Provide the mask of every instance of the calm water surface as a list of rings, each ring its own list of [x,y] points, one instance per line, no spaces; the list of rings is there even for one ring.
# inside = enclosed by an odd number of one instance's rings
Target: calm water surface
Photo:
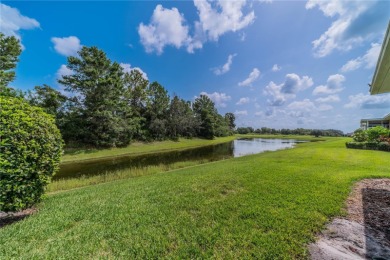
[[[123,156],[112,158],[107,158],[95,160],[91,160],[75,163],[65,163],[60,165],[60,170],[53,178],[54,180],[58,179],[73,178],[83,176],[89,176],[103,174],[109,171],[119,170],[133,168],[139,168],[156,165],[168,165],[176,162],[189,161],[197,161],[208,162],[237,157],[269,151],[273,151],[290,148],[294,148],[295,144],[301,142],[291,139],[271,139],[250,138],[235,140],[231,142],[215,145],[179,151],[164,152],[153,154],[134,156]]]

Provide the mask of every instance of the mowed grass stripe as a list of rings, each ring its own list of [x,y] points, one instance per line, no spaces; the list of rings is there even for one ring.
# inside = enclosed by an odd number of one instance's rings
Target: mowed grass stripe
[[[38,213],[18,223],[0,229],[0,258],[158,258],[222,258],[299,259],[307,257],[306,244],[313,240],[315,235],[331,217],[344,214],[343,207],[354,181],[369,177],[390,177],[390,154],[383,152],[352,150],[344,148],[345,138],[331,138],[324,142],[299,144],[298,148],[232,159],[159,174],[112,182],[48,196],[41,205]]]

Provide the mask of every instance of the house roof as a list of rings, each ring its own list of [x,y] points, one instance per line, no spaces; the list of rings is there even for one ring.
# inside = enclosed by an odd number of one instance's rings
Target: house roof
[[[370,122],[375,121],[383,121],[388,119],[380,118],[372,118],[370,119],[361,119],[361,122],[368,121],[372,121]]]
[[[390,120],[390,113],[388,114],[383,118],[386,120]]]
[[[361,122],[366,121],[383,121],[390,120],[390,113],[388,114],[382,118],[375,118],[365,119],[361,119]]]
[[[388,26],[382,45],[381,50],[375,71],[370,88],[371,95],[386,93],[390,92],[390,45],[389,41],[390,37],[390,20]]]

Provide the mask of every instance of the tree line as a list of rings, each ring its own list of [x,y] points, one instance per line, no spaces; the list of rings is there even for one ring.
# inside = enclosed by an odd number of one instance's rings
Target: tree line
[[[131,141],[147,141],[198,137],[210,139],[217,137],[233,135],[235,126],[235,117],[233,113],[219,114],[213,101],[207,95],[201,95],[192,102],[183,99],[176,95],[170,97],[167,90],[157,82],[149,82],[139,70],[134,69],[129,72],[124,70],[119,63],[110,60],[104,51],[96,47],[83,47],[76,56],[67,57],[67,68],[72,72],[68,75],[63,75],[58,81],[69,94],[65,94],[45,84],[41,86],[35,86],[34,90],[23,93],[7,86],[15,78],[15,74],[12,70],[15,66],[21,51],[19,41],[13,37],[6,37],[0,33],[2,58],[8,61],[8,67],[1,68],[0,95],[16,96],[26,99],[31,105],[40,107],[53,116],[65,142],[70,147],[84,146],[101,147],[119,147],[128,145]]]
[[[344,136],[344,134],[341,130],[329,129],[324,130],[316,129],[306,129],[302,128],[290,129],[277,129],[265,127],[263,127],[255,129],[252,127],[238,127],[236,130],[237,133],[242,134],[248,134],[252,133],[261,134],[272,134],[293,135],[304,135],[325,136],[330,136],[335,137],[340,136]]]

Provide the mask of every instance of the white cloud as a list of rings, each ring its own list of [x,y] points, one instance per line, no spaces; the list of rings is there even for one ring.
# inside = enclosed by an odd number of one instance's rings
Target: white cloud
[[[201,49],[207,40],[218,41],[219,37],[228,32],[237,32],[253,23],[255,18],[254,11],[244,14],[242,11],[247,4],[247,0],[232,1],[220,0],[216,1],[202,0],[194,0],[194,4],[198,11],[199,19],[194,22],[193,31],[193,35],[189,35],[189,26],[185,25],[185,17],[179,12],[177,8],[167,9],[163,8],[162,5],[157,5],[151,18],[150,24],[146,25],[142,23],[138,26],[138,31],[141,41],[147,52],[155,52],[162,55],[164,46],[171,45],[177,48],[185,47],[189,53],[193,53],[197,49]],[[245,39],[244,32],[240,37]]]
[[[231,97],[224,93],[220,93],[216,92],[213,93],[201,92],[200,95],[205,95],[207,96],[215,103],[216,107],[225,107],[227,106],[226,102],[232,99],[231,98]]]
[[[235,104],[237,105],[241,105],[246,104],[250,102],[250,99],[247,97],[242,97],[244,98],[240,98],[240,100]]]
[[[244,116],[248,115],[248,114],[247,110],[237,111],[237,110],[233,113],[237,116]]]
[[[379,35],[388,22],[388,12],[390,5],[388,1],[344,1],[332,0],[328,1],[316,0],[309,0],[306,4],[306,9],[311,9],[317,7],[322,11],[325,16],[330,17],[337,17],[330,27],[317,39],[313,41],[313,48],[316,56],[321,57],[327,56],[335,50],[347,51],[359,44],[374,37]]]
[[[145,48],[147,52],[151,52],[155,51],[160,55],[163,51],[164,47],[167,45],[172,45],[178,48],[188,45],[189,41],[191,40],[188,34],[188,26],[184,25],[185,21],[184,16],[180,14],[177,8],[167,9],[163,8],[162,5],[157,5],[154,11],[149,25],[144,25],[142,22],[137,29],[141,39],[141,42]]]
[[[219,0],[215,2],[210,1],[206,0],[194,0],[194,6],[198,9],[199,19],[199,24],[202,29],[202,31],[206,34],[208,39],[212,40],[217,41],[220,36],[228,32],[235,32],[240,30],[244,28],[253,23],[255,16],[254,12],[252,11],[245,15],[244,15],[242,10],[247,4],[246,0],[234,1]]]
[[[340,101],[340,99],[338,95],[330,95],[326,97],[317,98],[315,101],[319,103],[323,103],[338,102]]]
[[[241,82],[238,83],[239,86],[248,86],[252,84],[260,75],[260,70],[259,70],[256,68],[254,68],[247,78]]]
[[[377,109],[390,108],[390,94],[376,95],[372,96],[367,94],[367,95],[360,93],[358,94],[349,96],[349,103],[348,103],[343,107],[349,108],[353,108],[355,107],[363,109]]]
[[[68,76],[73,74],[73,71],[70,69],[66,67],[68,66],[64,65],[61,65],[59,69],[57,71],[56,76],[57,74],[57,79],[61,79],[64,76]]]
[[[144,79],[148,80],[148,76],[147,75],[141,68],[137,67],[131,67],[131,65],[127,63],[120,63],[120,65],[123,69],[124,72],[129,73],[133,70],[135,70],[139,71],[142,75]]]
[[[373,68],[375,67],[380,53],[381,48],[381,44],[377,43],[372,43],[370,48],[364,55],[352,60],[348,61],[341,69],[342,72],[346,72],[355,70],[363,66],[368,69]]]
[[[65,65],[61,65],[59,69],[57,70],[56,74],[56,78],[58,79],[62,79],[63,76],[69,76],[75,73]],[[61,84],[58,84],[59,89],[61,93],[68,97],[78,96],[82,98],[81,96],[77,94],[70,91],[66,91],[66,87]]]
[[[302,101],[295,101],[291,103],[287,106],[287,108],[293,110],[304,111],[309,112],[315,110],[316,108],[313,102],[312,103],[309,99],[305,99]]]
[[[230,69],[230,68],[233,62],[233,58],[238,54],[232,54],[228,56],[228,59],[226,63],[222,66],[218,68],[214,68],[213,70],[215,75],[221,75],[226,73],[231,70]]]
[[[318,86],[313,90],[313,95],[330,94],[334,94],[340,92],[344,89],[342,85],[342,84],[345,80],[345,78],[343,75],[339,74],[335,74],[328,77],[327,84]]]
[[[321,104],[318,108],[319,111],[328,111],[333,109],[333,106],[332,106],[328,104]]]
[[[14,36],[21,41],[21,37],[19,33],[20,30],[27,30],[37,28],[41,27],[40,26],[39,22],[35,19],[24,16],[20,13],[18,9],[8,6],[4,4],[0,3],[0,31],[6,36]]]
[[[269,105],[274,106],[281,106],[285,103],[287,99],[295,98],[296,94],[297,93],[311,87],[313,84],[312,78],[305,76],[300,77],[299,75],[293,73],[286,75],[284,83],[278,85],[271,81],[264,89],[264,94],[272,97],[273,98],[268,100]]]
[[[255,116],[260,116],[260,117],[264,116],[264,112],[262,111],[257,111],[256,113],[255,111]]]
[[[83,47],[80,45],[80,41],[77,37],[73,36],[68,36],[70,37],[57,38],[59,37],[52,37],[51,40],[52,41],[54,45],[54,49],[60,54],[66,56],[73,56],[77,55],[77,52]]]
[[[340,72],[346,72],[355,70],[361,67],[362,64],[361,57],[358,57],[358,58],[351,60],[350,60],[345,64],[344,64],[340,70],[342,71]]]
[[[281,67],[276,64],[274,64],[272,68],[272,71],[275,72],[281,70]]]
[[[281,89],[281,92],[291,94],[295,94],[299,91],[302,91],[312,86],[313,82],[312,78],[311,78],[307,76],[303,76],[301,79],[297,74],[291,73],[293,74],[287,74],[286,77],[285,81]]]

